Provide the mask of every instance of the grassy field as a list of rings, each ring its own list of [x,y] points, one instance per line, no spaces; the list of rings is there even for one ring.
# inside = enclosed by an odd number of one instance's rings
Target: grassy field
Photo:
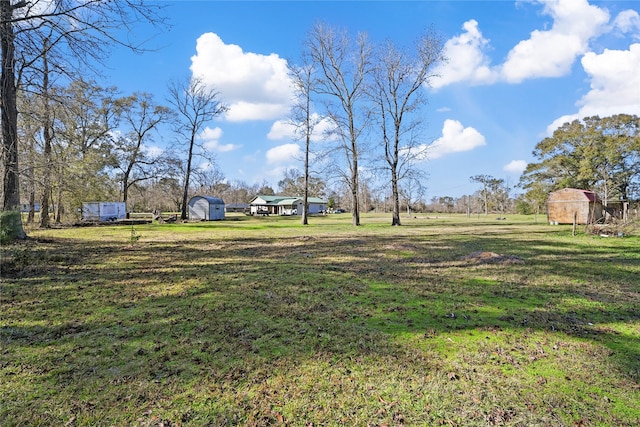
[[[285,425],[290,426],[493,426],[638,426],[640,422],[640,237],[609,238],[571,233],[571,226],[550,226],[531,217],[496,218],[433,217],[403,218],[403,227],[389,227],[390,215],[363,215],[361,228],[350,227],[350,214],[311,218],[309,227],[300,226],[298,218],[236,216],[222,222],[32,230],[31,240],[2,248],[0,339],[0,425],[117,426]]]

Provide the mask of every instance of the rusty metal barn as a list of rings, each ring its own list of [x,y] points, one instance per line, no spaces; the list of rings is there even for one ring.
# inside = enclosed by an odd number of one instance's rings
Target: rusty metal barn
[[[602,203],[598,195],[594,191],[570,188],[567,188],[549,193],[547,204],[548,219],[550,224],[573,224],[575,218],[576,224],[591,224],[597,222],[602,219],[604,215],[604,211]]]

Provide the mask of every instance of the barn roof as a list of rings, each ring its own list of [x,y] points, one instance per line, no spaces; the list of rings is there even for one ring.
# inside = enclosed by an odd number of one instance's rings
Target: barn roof
[[[571,188],[563,188],[565,189],[558,190],[551,193],[550,194],[570,193],[578,197],[582,200],[592,202],[599,202],[600,200],[598,194],[593,191],[581,189]]]

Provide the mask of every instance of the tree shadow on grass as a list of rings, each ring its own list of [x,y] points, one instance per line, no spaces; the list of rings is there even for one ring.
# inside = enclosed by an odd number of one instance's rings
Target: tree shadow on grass
[[[0,335],[5,349],[1,356],[6,378],[24,377],[49,388],[49,393],[75,399],[76,411],[90,412],[100,392],[90,391],[100,383],[108,392],[100,406],[111,406],[125,412],[162,394],[154,385],[176,391],[204,380],[219,387],[242,388],[262,378],[275,361],[366,357],[397,360],[399,337],[422,336],[426,343],[438,336],[463,331],[520,330],[574,337],[608,347],[612,351],[610,360],[632,381],[638,382],[640,343],[639,334],[620,331],[608,325],[627,324],[631,330],[639,322],[638,257],[618,257],[630,248],[621,247],[609,258],[602,249],[539,238],[518,238],[515,234],[455,236],[299,235],[284,239],[268,237],[234,239],[200,238],[191,242],[148,242],[129,247],[114,242],[50,241],[37,244],[23,269],[3,272],[2,295],[3,317]],[[479,249],[514,254],[526,260],[524,264],[472,264],[460,258]],[[76,397],[85,394],[93,396],[88,402]]]

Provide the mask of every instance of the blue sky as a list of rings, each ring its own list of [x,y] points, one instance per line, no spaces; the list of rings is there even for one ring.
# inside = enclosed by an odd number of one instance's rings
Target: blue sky
[[[265,180],[275,187],[285,168],[300,167],[299,146],[281,122],[287,118],[290,93],[285,64],[298,62],[307,31],[318,21],[352,32],[366,32],[373,43],[390,39],[398,45],[408,45],[431,26],[443,36],[448,63],[438,70],[441,76],[426,90],[429,103],[423,112],[425,120],[424,141],[431,144],[428,159],[418,165],[429,174],[426,197],[467,195],[479,189],[468,177],[486,173],[515,185],[526,164],[535,160],[531,153],[537,143],[564,122],[589,115],[640,114],[640,1],[534,0],[494,1],[195,1],[162,2],[173,27],[159,35],[139,29],[135,36],[140,40],[153,35],[147,46],[155,50],[139,55],[118,48],[110,58],[103,85],[115,85],[125,94],[142,91],[154,94],[158,102],[164,102],[168,80],[195,75],[219,91],[230,108],[226,115],[210,123],[201,136],[227,180],[241,180],[251,184]],[[151,144],[161,148],[172,142],[169,133],[158,135]]]

